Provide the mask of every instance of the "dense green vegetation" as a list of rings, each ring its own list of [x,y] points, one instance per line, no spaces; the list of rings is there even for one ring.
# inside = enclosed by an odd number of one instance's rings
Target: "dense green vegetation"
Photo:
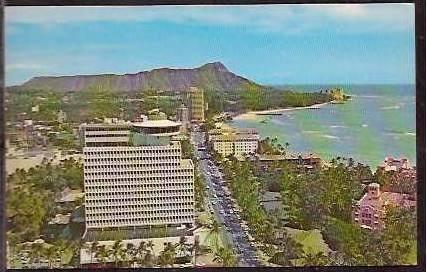
[[[44,161],[42,164],[28,170],[19,169],[14,173],[8,176],[7,181],[7,185],[6,214],[9,221],[8,230],[8,240],[13,244],[26,241],[31,241],[40,237],[49,220],[56,214],[58,208],[54,206],[54,199],[57,194],[67,187],[74,189],[83,189],[83,168],[81,163],[72,159],[68,159],[55,166],[50,162]]]
[[[172,92],[167,93],[162,89],[146,88],[134,93],[118,92],[107,86],[92,86],[77,92],[66,92],[38,89],[24,89],[8,91],[6,113],[7,120],[15,121],[18,113],[27,112],[27,118],[37,121],[45,121],[56,122],[60,108],[67,114],[67,118],[72,122],[80,123],[113,116],[125,119],[132,119],[139,114],[146,114],[151,110],[156,108],[170,116],[175,116],[177,107],[186,100],[184,95],[174,96]],[[262,110],[289,107],[307,106],[330,101],[339,96],[334,92],[304,93],[267,87],[253,83],[244,83],[238,88],[230,90],[224,90],[214,84],[205,84],[204,93],[208,108],[206,113],[207,119],[224,111]],[[39,112],[30,111],[33,106],[39,106]]]
[[[271,234],[273,230],[273,223],[261,205],[259,199],[260,190],[259,189],[260,184],[256,177],[252,173],[250,164],[247,162],[239,162],[236,160],[232,160],[224,169],[225,176],[230,185],[230,188],[233,196],[236,200],[240,207],[245,207],[242,211],[242,218],[247,221],[254,233],[255,237],[266,243],[271,243],[274,238]]]
[[[305,93],[268,88],[255,84],[248,83],[241,92],[241,100],[245,110],[264,110],[291,107],[301,107],[328,102],[334,99],[330,94],[321,92],[317,93]]]
[[[179,102],[167,96],[158,97],[156,91],[150,89],[140,93],[134,94],[129,94],[112,91],[110,88],[91,87],[90,88],[74,93],[57,92],[48,90],[20,90],[8,92],[9,100],[7,104],[6,116],[8,120],[15,121],[19,113],[26,112],[27,114],[26,118],[36,121],[51,122],[55,123],[58,117],[58,113],[60,109],[65,112],[69,121],[77,123],[100,120],[106,117],[117,117],[130,120],[137,116],[137,114],[145,114],[152,109],[157,108],[169,115],[174,115]],[[39,112],[32,112],[31,108],[38,105],[39,107]]]
[[[62,93],[57,92],[48,90],[39,90],[37,89],[35,90],[15,91],[6,93],[6,98],[8,101],[6,104],[5,114],[6,116],[6,120],[12,121],[16,120],[19,113],[27,112],[26,119],[40,120],[45,121],[57,121],[57,114],[63,105],[61,101]],[[33,112],[31,108],[36,106],[40,106],[38,112]]]
[[[409,259],[413,254],[416,237],[416,211],[388,206],[385,218],[386,229],[379,233],[375,233],[362,229],[353,223],[351,215],[353,202],[362,196],[363,192],[362,181],[369,180],[376,181],[369,167],[345,158],[337,158],[331,161],[329,166],[317,169],[305,170],[297,165],[289,162],[276,162],[274,166],[259,171],[257,163],[248,161],[240,162],[232,158],[227,162],[222,162],[225,174],[234,198],[242,209],[242,216],[247,222],[255,238],[264,244],[264,250],[271,258],[271,262],[285,266],[300,265],[385,265],[408,264]],[[319,229],[330,248],[334,251],[332,255],[305,249],[295,239],[291,237],[283,227],[288,227],[305,230]],[[279,191],[282,196],[283,210],[271,213],[266,213],[259,203],[259,196],[262,192],[274,186],[274,191]],[[279,154],[287,151],[283,147],[280,151],[274,140],[266,139],[261,147],[265,153]]]
[[[407,258],[412,252],[412,246],[416,239],[416,211],[399,208],[388,207],[385,219],[386,228],[380,233],[374,233],[364,230],[353,224],[332,217],[325,221],[323,231],[324,237],[333,250],[337,250],[340,254],[335,260],[337,263],[352,265],[397,265],[408,264]]]
[[[174,264],[181,263],[189,263],[201,253],[203,249],[197,240],[193,245],[187,241],[186,237],[182,236],[178,243],[166,242],[163,249],[156,257],[153,250],[155,244],[151,241],[147,242],[143,241],[137,246],[130,243],[125,243],[121,240],[116,240],[112,246],[101,245],[96,241],[90,244],[82,245],[94,259],[91,261],[96,261],[105,267],[143,267],[152,267],[156,265],[162,267],[170,267]]]
[[[277,168],[283,169],[283,174],[281,179],[283,191],[281,191],[285,212],[288,216],[290,225],[298,228],[309,229],[320,227],[325,216],[333,216],[346,221],[351,221],[352,203],[354,199],[359,199],[362,194],[362,185],[355,175],[356,171],[348,167],[342,162],[333,164],[331,167],[312,172],[301,174],[295,166],[291,164],[283,163]]]

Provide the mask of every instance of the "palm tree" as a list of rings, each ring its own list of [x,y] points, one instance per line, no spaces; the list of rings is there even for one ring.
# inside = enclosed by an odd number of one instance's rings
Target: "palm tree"
[[[237,264],[237,260],[233,253],[233,251],[229,248],[228,247],[224,248],[225,247],[220,247],[215,253],[214,261],[220,263],[225,267],[231,267],[236,265]]]
[[[167,242],[169,243],[166,243],[164,248],[162,252],[160,253],[159,258],[159,265],[162,265],[160,266],[165,267],[169,265],[173,265],[174,263],[176,254],[175,249],[171,242]]]
[[[295,240],[285,232],[283,234],[283,238],[280,239],[280,248],[281,250],[274,255],[272,259],[272,262],[285,266],[291,266],[292,264],[291,260],[294,259],[298,258],[298,257],[302,252],[302,245]]]
[[[90,253],[91,263],[93,263],[93,257],[94,253],[96,254],[98,249],[99,243],[96,241],[92,242],[92,243],[89,248]]]
[[[98,246],[96,251],[96,255],[95,255],[97,259],[102,263],[104,267],[110,256],[111,251],[104,245],[100,245],[102,246]]]
[[[57,251],[57,247],[52,245],[44,250],[44,255],[48,261],[48,266],[49,268],[53,268],[53,263],[56,262],[57,256],[58,258],[59,252]]]
[[[214,219],[213,220],[210,226],[210,230],[208,234],[205,239],[210,241],[210,245],[212,248],[212,245],[214,249],[217,249],[219,240],[219,236],[221,229],[221,227],[219,223]]]
[[[44,250],[44,248],[42,243],[32,243],[31,246],[31,250],[30,252],[31,258],[33,261],[33,262],[37,261],[39,264],[42,254],[43,256]]]
[[[127,243],[126,248],[126,260],[129,266],[129,264],[131,264],[132,268],[134,264],[136,259],[137,253],[137,251],[133,243]]]
[[[188,250],[189,252],[189,247],[187,243],[187,240],[185,236],[181,236],[179,241],[176,246],[177,246],[179,255],[180,257],[187,256]]]
[[[116,240],[113,245],[111,251],[112,254],[114,259],[115,265],[116,268],[118,265],[119,260],[120,260],[123,252],[122,241],[120,240]]]
[[[151,240],[150,239],[147,243],[147,248],[151,251],[153,251],[154,245],[153,241]]]
[[[324,266],[329,265],[329,258],[322,252],[312,253],[312,251],[308,251],[310,252],[305,253],[302,258],[303,258],[303,265],[306,266]]]
[[[193,247],[191,249],[193,253],[194,251],[194,265],[198,264],[197,263],[197,257],[199,254],[201,250],[200,239],[199,241],[199,236],[196,236],[195,238]]]
[[[348,160],[348,165],[349,167],[353,167],[355,162],[354,161],[354,160],[351,156]]]
[[[145,254],[147,250],[147,245],[145,241],[141,241],[137,249],[137,252],[140,257],[143,257]]]
[[[147,251],[147,253],[146,253],[143,261],[145,266],[148,267],[152,267],[154,263],[154,257],[151,251]]]

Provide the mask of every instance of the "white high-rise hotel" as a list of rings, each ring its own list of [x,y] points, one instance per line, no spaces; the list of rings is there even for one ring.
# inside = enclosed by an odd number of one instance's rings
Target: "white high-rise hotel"
[[[97,124],[82,124],[80,128],[84,142],[84,178],[86,230],[110,228],[147,227],[162,225],[171,226],[194,225],[194,168],[191,160],[181,158],[181,147],[180,142],[174,140],[174,136],[178,135],[180,124],[167,120],[157,120],[138,123],[122,122],[113,122]]]

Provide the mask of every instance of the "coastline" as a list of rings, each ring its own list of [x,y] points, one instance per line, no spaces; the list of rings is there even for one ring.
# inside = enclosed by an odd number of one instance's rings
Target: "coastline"
[[[271,110],[251,111],[237,115],[232,119],[234,120],[254,120],[258,116],[266,115],[271,114],[276,114],[284,112],[297,110],[308,109],[316,109],[326,105],[332,103],[332,101],[328,102],[318,104],[314,104],[310,106],[301,107],[285,108],[275,109]]]

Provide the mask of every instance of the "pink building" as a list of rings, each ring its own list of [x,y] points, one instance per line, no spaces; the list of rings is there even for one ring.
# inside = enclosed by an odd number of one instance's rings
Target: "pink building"
[[[367,186],[367,191],[363,197],[354,205],[352,214],[354,222],[366,229],[375,230],[382,230],[384,227],[383,219],[385,214],[385,207],[390,205],[408,208],[416,208],[416,202],[412,195],[390,192],[380,192],[380,185],[376,183],[372,183]]]

